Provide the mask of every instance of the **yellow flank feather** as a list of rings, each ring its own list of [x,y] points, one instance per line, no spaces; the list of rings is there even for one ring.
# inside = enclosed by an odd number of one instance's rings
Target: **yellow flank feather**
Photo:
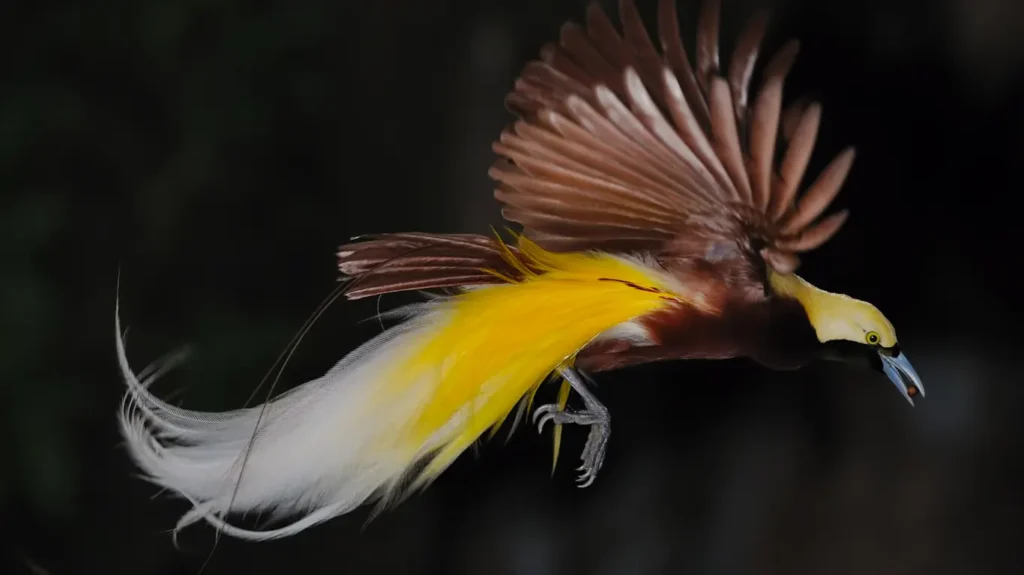
[[[532,393],[552,372],[573,362],[576,353],[600,334],[620,324],[674,305],[688,303],[688,297],[670,289],[671,279],[661,271],[630,259],[599,253],[551,253],[521,237],[518,257],[507,249],[505,256],[525,277],[522,281],[478,288],[436,303],[441,321],[407,357],[396,364],[385,391],[389,397],[399,397],[406,383],[432,378],[433,389],[418,417],[400,432],[400,449],[413,454],[427,446],[436,446],[438,450],[411,487],[423,487],[435,478],[486,430],[500,424],[527,393]]]
[[[555,424],[553,434],[553,451],[552,474],[555,470],[560,450],[560,443],[562,432],[562,424]],[[560,410],[564,410],[567,404],[571,389],[570,383],[563,378],[557,399],[557,404]]]

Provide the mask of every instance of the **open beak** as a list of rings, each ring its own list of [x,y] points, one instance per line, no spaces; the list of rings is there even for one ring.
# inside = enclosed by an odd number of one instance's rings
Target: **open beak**
[[[880,350],[879,355],[882,362],[882,370],[913,407],[915,396],[925,397],[925,392],[920,378],[904,354],[900,352],[895,355],[889,355]]]

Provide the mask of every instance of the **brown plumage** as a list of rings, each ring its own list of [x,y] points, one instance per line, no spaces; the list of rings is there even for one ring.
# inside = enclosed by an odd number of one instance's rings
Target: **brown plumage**
[[[588,9],[585,27],[572,23],[563,26],[559,44],[545,46],[541,60],[528,63],[507,103],[521,118],[504,131],[494,150],[505,158],[491,169],[506,219],[525,225],[527,235],[549,250],[598,249],[616,251],[645,251],[683,258],[699,257],[717,248],[756,268],[762,259],[778,273],[790,273],[799,266],[798,254],[817,248],[833,236],[845,221],[846,211],[819,219],[839,190],[852,164],[852,149],[840,153],[799,200],[795,200],[814,146],[820,119],[820,105],[800,102],[785,115],[790,124],[781,126],[783,81],[794,63],[798,44],[787,42],[765,65],[759,89],[748,103],[749,86],[765,29],[765,16],[754,18],[739,38],[727,71],[719,68],[718,37],[719,1],[705,1],[698,24],[696,68],[690,66],[678,32],[675,2],[666,0],[659,3],[659,53],[649,37],[632,0],[619,2],[623,34],[619,34],[597,4]]]
[[[502,256],[502,249],[515,250],[488,237],[468,234],[392,233],[353,238],[355,242],[341,246],[337,252],[339,269],[349,280],[343,291],[348,299],[356,299],[399,291],[450,288],[499,283],[503,281],[488,269],[518,280],[521,272],[509,266]]]
[[[640,320],[652,340],[643,344],[605,338],[580,352],[577,363],[596,372],[659,359],[751,356],[773,367],[796,367],[811,358],[820,346],[800,304],[773,294],[769,274],[790,275],[800,264],[799,254],[817,248],[834,236],[846,220],[847,211],[824,215],[852,167],[853,149],[841,151],[800,195],[821,120],[821,105],[800,98],[783,110],[783,87],[800,47],[794,39],[783,44],[763,66],[756,91],[751,88],[768,18],[762,13],[751,19],[737,40],[731,57],[723,58],[718,51],[719,0],[705,0],[699,18],[693,64],[682,43],[674,0],[658,1],[656,49],[632,0],[619,0],[621,33],[597,4],[589,6],[583,26],[569,21],[561,29],[558,42],[543,46],[540,59],[527,63],[507,99],[507,105],[518,117],[493,145],[500,157],[490,170],[505,219],[522,225],[524,235],[549,251],[597,251],[646,254],[686,285],[705,295],[705,312],[683,307]],[[401,290],[469,286],[502,282],[491,270],[516,281],[518,272],[501,257],[505,245],[489,237],[467,235],[389,234],[341,247],[340,270],[351,279],[345,294],[351,299]],[[781,330],[792,332],[779,345]]]
[[[504,130],[493,149],[501,156],[489,172],[498,184],[495,193],[506,219],[523,225],[526,236],[551,251],[603,250],[608,252],[653,254],[662,265],[680,274],[713,273],[718,285],[757,301],[765,297],[767,267],[785,275],[799,267],[799,253],[815,249],[834,236],[847,218],[845,210],[821,218],[840,188],[853,162],[852,148],[839,154],[800,198],[796,198],[814,147],[821,115],[820,105],[800,99],[783,112],[783,85],[799,50],[795,39],[784,44],[764,65],[758,91],[749,89],[768,20],[762,13],[751,20],[737,41],[726,71],[721,69],[718,45],[719,1],[705,1],[699,20],[695,65],[691,65],[680,36],[674,1],[659,1],[657,26],[660,51],[656,49],[632,0],[620,0],[621,34],[597,4],[587,9],[585,26],[570,22],[562,26],[559,43],[543,46],[540,59],[527,63],[506,103],[520,118]],[[488,237],[467,235],[387,234],[341,247],[339,269],[352,280],[345,294],[352,299],[394,291],[478,285],[501,281],[481,267],[513,275],[501,258],[501,246]]]
[[[578,366],[596,372],[659,359],[751,356],[772,367],[796,367],[812,357],[819,345],[800,305],[772,296],[768,273],[789,274],[799,266],[799,253],[815,249],[833,237],[847,218],[845,210],[823,217],[853,164],[852,148],[839,154],[797,200],[814,145],[822,113],[818,103],[799,100],[783,112],[783,85],[799,50],[795,39],[783,44],[763,67],[757,90],[750,90],[768,18],[760,13],[742,31],[725,70],[718,49],[719,1],[705,1],[699,17],[694,66],[690,62],[680,36],[674,0],[658,2],[658,51],[632,0],[619,1],[621,34],[597,4],[587,9],[585,26],[570,22],[562,27],[558,43],[543,46],[540,59],[528,63],[507,98],[507,106],[519,116],[493,145],[500,157],[490,170],[505,219],[523,225],[525,236],[549,251],[599,251],[648,254],[683,283],[704,293],[712,315],[683,307],[640,321],[653,340],[642,346],[627,340],[604,339],[579,352]],[[501,258],[505,245],[486,236],[388,233],[341,247],[339,269],[351,279],[345,294],[352,299],[401,290],[470,286],[502,282],[490,269],[515,280],[519,273]],[[776,345],[781,328],[793,331],[785,346]]]

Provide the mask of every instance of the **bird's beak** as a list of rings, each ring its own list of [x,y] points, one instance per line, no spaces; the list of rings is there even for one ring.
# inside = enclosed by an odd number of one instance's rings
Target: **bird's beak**
[[[925,397],[925,391],[919,376],[904,354],[900,351],[894,354],[889,350],[880,349],[878,353],[882,363],[882,370],[913,407],[915,396]]]

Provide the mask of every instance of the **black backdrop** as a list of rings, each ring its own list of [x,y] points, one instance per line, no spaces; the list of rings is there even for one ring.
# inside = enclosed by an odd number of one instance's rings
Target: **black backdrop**
[[[115,430],[121,385],[115,366],[113,314],[117,273],[135,369],[186,343],[194,349],[189,363],[162,383],[161,392],[198,409],[239,406],[301,323],[337,282],[332,251],[349,235],[382,231],[483,231],[500,222],[486,171],[493,158],[489,146],[509,117],[501,102],[517,71],[568,18],[581,19],[585,1],[413,2],[110,0],[103,2],[12,2],[0,6],[0,252],[0,406],[0,502],[10,565],[24,573],[196,573],[214,541],[209,528],[191,527],[175,550],[168,531],[185,508],[134,477]],[[853,213],[841,236],[805,259],[804,276],[822,287],[875,302],[892,320],[927,386],[928,397],[912,410],[884,379],[828,366],[775,375],[745,362],[666,364],[602,376],[598,392],[616,420],[607,464],[594,487],[576,490],[572,471],[584,434],[568,430],[560,469],[550,478],[550,438],[526,429],[465,456],[428,491],[364,527],[365,513],[355,513],[288,540],[256,545],[222,540],[207,573],[465,573],[470,574],[631,573],[1008,573],[1020,560],[1024,432],[1018,356],[1016,204],[1020,191],[1024,6],[1013,0],[921,0],[842,2],[777,1],[769,46],[795,34],[804,45],[786,95],[817,95],[825,106],[814,172],[849,142],[860,154],[838,203]],[[319,374],[374,331],[375,301],[336,304],[312,330],[283,376],[287,387]],[[730,39],[757,1],[725,1],[724,31]],[[696,6],[682,0],[683,27],[692,33]],[[653,2],[639,2],[646,17],[653,18]],[[405,300],[387,296],[383,308]]]

